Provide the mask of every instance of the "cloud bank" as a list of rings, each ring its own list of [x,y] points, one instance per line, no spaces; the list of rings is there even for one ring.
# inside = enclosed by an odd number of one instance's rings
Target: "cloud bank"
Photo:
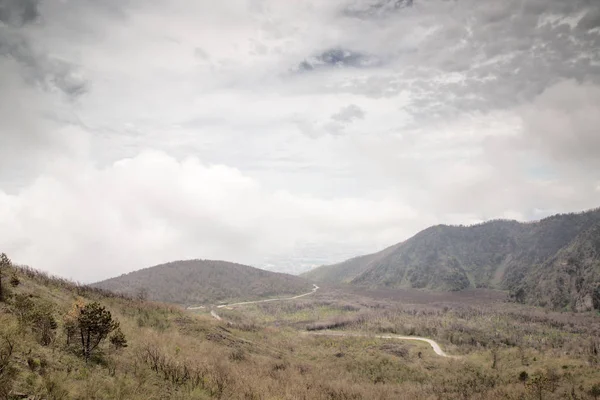
[[[16,261],[87,282],[177,258],[218,258],[295,272],[323,263],[333,262],[399,242],[433,223],[473,223],[492,218],[536,219],[557,212],[582,210],[600,205],[600,124],[600,4],[588,0],[462,1],[353,0],[280,2],[275,0],[229,1],[223,4],[184,1],[0,0],[0,248]]]

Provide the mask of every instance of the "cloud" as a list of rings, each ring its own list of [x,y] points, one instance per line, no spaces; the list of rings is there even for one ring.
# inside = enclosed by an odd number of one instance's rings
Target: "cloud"
[[[594,9],[590,9],[581,19],[577,24],[577,28],[583,31],[588,32],[594,29],[600,28],[600,8],[596,8]]]
[[[28,25],[34,24],[40,17],[40,0],[0,0],[0,22],[5,23],[0,25],[0,68],[5,68],[13,61],[18,63],[21,75],[31,83],[49,91],[58,90],[70,98],[75,98],[88,91],[88,83],[72,63],[50,56],[35,48],[35,43],[32,42]]]
[[[332,115],[332,119],[339,122],[351,122],[356,119],[364,119],[365,115],[364,111],[359,107],[353,104],[351,104],[341,109],[336,113]]]
[[[334,261],[398,242],[430,224],[469,222],[504,216],[538,218],[553,212],[578,210],[599,205],[597,108],[600,79],[600,34],[596,22],[600,3],[587,0],[453,1],[346,0],[289,2],[262,0],[216,3],[156,0],[0,1],[0,221],[11,230],[0,234],[0,249],[16,253],[13,259],[85,280],[163,262],[174,258],[212,257],[262,265],[267,257],[286,266]]]
[[[580,83],[570,80],[561,82],[546,89],[531,103],[522,108],[521,113],[524,124],[524,145],[541,153],[552,160],[578,164],[589,168],[600,167],[600,136],[597,131],[600,124],[600,86],[585,82]]]
[[[20,26],[35,21],[39,16],[39,12],[38,8],[40,1],[38,0],[0,0],[0,21],[6,24]]]
[[[378,0],[376,1],[356,1],[344,8],[344,14],[351,17],[360,18],[371,18],[388,16],[392,13],[407,7],[413,7],[413,0]]]
[[[325,67],[347,67],[362,68],[375,67],[381,65],[381,60],[374,56],[352,50],[340,48],[332,48],[334,49],[329,49],[316,56],[307,59],[301,62],[298,67],[298,70],[303,71],[311,71],[318,68]]]
[[[0,192],[0,221],[3,227],[0,238],[4,250],[9,252],[15,261],[29,263],[66,276],[89,281],[144,267],[162,261],[193,257],[225,259],[247,263],[261,260],[256,254],[269,254],[294,250],[297,240],[309,237],[323,244],[334,243],[343,234],[347,243],[365,244],[389,240],[415,222],[415,211],[390,199],[373,200],[352,198],[338,198],[326,200],[266,189],[253,179],[232,168],[218,165],[205,165],[193,157],[178,161],[162,152],[146,151],[133,158],[121,160],[103,169],[87,165],[58,164],[37,179],[31,186],[13,195]]]

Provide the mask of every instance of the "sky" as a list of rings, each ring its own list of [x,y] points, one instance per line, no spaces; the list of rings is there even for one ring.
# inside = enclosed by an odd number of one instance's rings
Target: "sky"
[[[168,261],[193,258],[226,260],[293,273],[385,248],[435,224],[470,224],[497,218],[531,221],[556,213],[600,207],[600,3],[596,0],[223,0],[0,0],[0,249],[17,262],[86,283]]]

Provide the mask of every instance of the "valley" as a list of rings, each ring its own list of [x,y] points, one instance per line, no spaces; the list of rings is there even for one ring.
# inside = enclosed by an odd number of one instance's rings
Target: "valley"
[[[600,318],[595,296],[599,282],[598,210],[585,213],[557,216],[524,226],[516,222],[496,221],[472,227],[433,227],[379,253],[359,257],[331,266],[320,267],[299,277],[223,261],[191,260],[162,264],[89,285],[81,285],[26,267],[13,265],[4,254],[0,274],[0,399],[291,399],[343,400],[350,399],[453,399],[596,399],[600,394]],[[94,329],[102,321],[90,322],[94,312],[104,315],[105,327],[94,346],[86,345],[84,329]],[[452,286],[460,280],[465,287]]]
[[[27,268],[3,266],[3,274],[19,284],[8,288],[0,309],[0,342],[5,372],[0,373],[7,398],[24,395],[55,399],[299,399],[530,399],[592,399],[600,381],[600,318],[593,312],[561,312],[510,302],[507,292],[488,289],[475,289],[458,292],[440,292],[411,289],[368,288],[345,285],[313,284],[310,291],[299,290],[289,295],[228,303],[212,302],[186,310],[180,305],[169,305],[80,285]],[[116,347],[109,341],[100,345],[89,362],[82,359],[76,343],[68,342],[67,328],[74,305],[94,302],[106,307],[117,321],[126,341],[126,347]],[[35,325],[25,324],[22,315],[35,322],[37,311],[23,311],[23,298],[29,298],[32,310],[47,309],[56,324],[50,327],[49,341],[40,341]]]

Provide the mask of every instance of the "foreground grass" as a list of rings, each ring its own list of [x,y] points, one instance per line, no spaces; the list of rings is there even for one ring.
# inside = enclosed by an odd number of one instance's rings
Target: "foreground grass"
[[[218,309],[228,322],[216,322],[206,313],[190,313],[176,307],[130,299],[83,287],[27,270],[12,269],[8,274],[17,277],[20,282],[0,307],[0,353],[5,354],[7,340],[14,345],[7,368],[0,373],[0,398],[71,399],[485,399],[527,399],[592,398],[591,388],[600,378],[597,366],[598,358],[591,349],[598,324],[597,316],[568,317],[563,324],[561,315],[548,315],[529,309],[470,308],[464,305],[400,305],[396,302],[332,291],[292,302],[254,304],[231,310]],[[128,342],[128,348],[116,349],[104,344],[101,352],[87,365],[73,346],[67,346],[61,319],[76,302],[100,301],[119,322]],[[36,302],[51,303],[58,325],[50,345],[42,346],[29,326],[19,325],[13,301],[17,294],[27,294]],[[370,337],[332,337],[303,334],[306,328],[347,330],[378,334],[389,333],[422,335],[438,340],[447,353],[464,355],[458,360],[438,357],[426,343],[389,341]],[[520,342],[509,341],[518,336]]]

